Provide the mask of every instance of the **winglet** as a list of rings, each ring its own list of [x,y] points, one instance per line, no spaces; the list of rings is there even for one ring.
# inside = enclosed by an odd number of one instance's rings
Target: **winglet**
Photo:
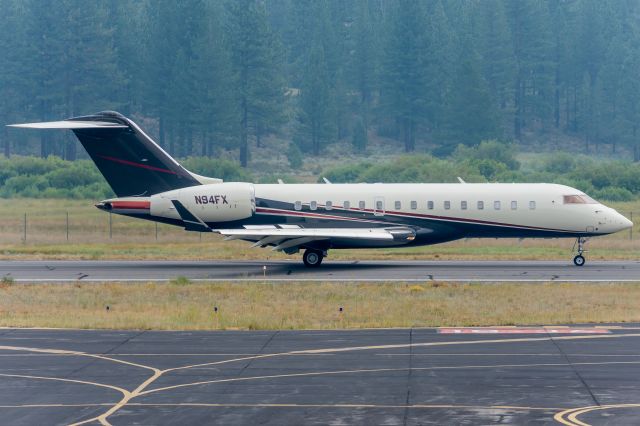
[[[205,223],[200,219],[188,210],[180,201],[176,200],[171,200],[177,211],[183,221],[185,225],[185,230],[189,231],[206,232],[212,232],[211,228]]]

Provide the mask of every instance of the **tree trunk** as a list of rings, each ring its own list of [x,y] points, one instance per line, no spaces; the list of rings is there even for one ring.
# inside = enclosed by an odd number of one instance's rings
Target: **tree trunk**
[[[11,156],[11,148],[10,141],[8,135],[7,127],[3,125],[3,129],[4,149],[4,154],[6,158],[10,158]]]
[[[311,121],[311,128],[312,148],[312,152],[314,156],[320,155],[319,154],[320,149],[319,142],[318,131],[316,123],[315,115],[314,115]]]
[[[187,149],[186,156],[192,156],[193,154],[193,127],[191,124],[187,130]]]
[[[637,138],[637,125],[633,125],[633,130],[634,150],[634,162],[640,162],[640,144]]]
[[[202,136],[201,149],[201,156],[203,157],[207,156],[207,155],[208,135],[206,131],[205,131]]]
[[[259,121],[256,125],[256,146],[259,148],[263,147],[262,146],[262,125]]]
[[[75,161],[77,157],[76,141],[75,138],[73,138],[67,135],[65,138],[65,156],[64,158],[69,161]]]
[[[170,155],[175,156],[175,148],[176,150],[175,142],[176,136],[175,138],[174,129],[172,128],[167,131],[169,138],[169,151]]]
[[[243,167],[247,167],[248,163],[248,118],[247,103],[246,99],[243,99],[241,107],[242,111],[241,129],[240,140],[240,165]]]
[[[49,132],[47,132],[41,131],[40,140],[40,154],[41,158],[46,158],[49,154],[48,138],[46,134]]]
[[[160,146],[164,148],[165,146],[165,121],[163,116],[161,115],[159,118],[159,140]]]
[[[556,129],[560,128],[559,127],[560,121],[560,90],[558,86],[559,84],[559,79],[560,78],[556,77],[556,86],[554,96],[554,124]]]
[[[404,122],[403,128],[405,148],[405,152],[411,152],[415,150],[415,137],[414,133],[415,123],[411,119],[406,119]]]
[[[521,140],[521,126],[522,104],[522,92],[521,94],[522,86],[519,74],[516,81],[515,90],[515,99],[514,101],[515,105],[514,128],[514,136],[516,140]]]
[[[574,89],[573,108],[573,116],[572,125],[571,127],[573,132],[577,132],[578,131],[577,120],[577,112],[578,106],[577,108],[578,98],[578,90],[576,85],[574,85]]]

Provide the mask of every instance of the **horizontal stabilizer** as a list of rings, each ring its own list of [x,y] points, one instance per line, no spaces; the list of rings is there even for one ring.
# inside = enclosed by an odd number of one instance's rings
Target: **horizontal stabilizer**
[[[42,122],[33,123],[13,124],[6,126],[8,127],[38,129],[68,129],[72,130],[79,129],[96,129],[115,128],[117,129],[128,128],[128,126],[122,124],[103,121],[82,121],[62,120],[64,121]]]

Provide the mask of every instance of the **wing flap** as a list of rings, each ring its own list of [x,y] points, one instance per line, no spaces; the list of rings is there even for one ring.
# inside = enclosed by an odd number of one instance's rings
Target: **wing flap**
[[[358,228],[301,228],[295,229],[287,228],[283,229],[274,227],[266,229],[219,229],[214,231],[232,239],[242,239],[258,241],[266,237],[278,237],[285,239],[308,237],[312,237],[315,239],[340,238],[367,239],[368,240],[393,240],[394,236],[391,232],[383,228],[368,228],[364,229]]]
[[[270,245],[275,246],[271,249],[277,251],[294,249],[314,242],[330,240],[343,240],[401,243],[408,243],[415,238],[416,232],[412,228],[402,227],[378,228],[303,228],[296,226],[270,225],[268,226],[248,226],[243,229],[218,229],[213,231],[225,236],[225,240],[233,240],[237,239],[254,242],[253,247],[264,247]]]

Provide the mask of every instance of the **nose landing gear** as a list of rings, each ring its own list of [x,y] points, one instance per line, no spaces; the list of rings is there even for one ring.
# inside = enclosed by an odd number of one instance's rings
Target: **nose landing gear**
[[[574,250],[575,250],[577,244],[577,254],[574,258],[573,261],[576,266],[582,266],[584,265],[586,261],[584,256],[582,255],[587,251],[583,249],[586,242],[588,240],[584,237],[578,237],[576,241],[576,243],[574,243]]]

